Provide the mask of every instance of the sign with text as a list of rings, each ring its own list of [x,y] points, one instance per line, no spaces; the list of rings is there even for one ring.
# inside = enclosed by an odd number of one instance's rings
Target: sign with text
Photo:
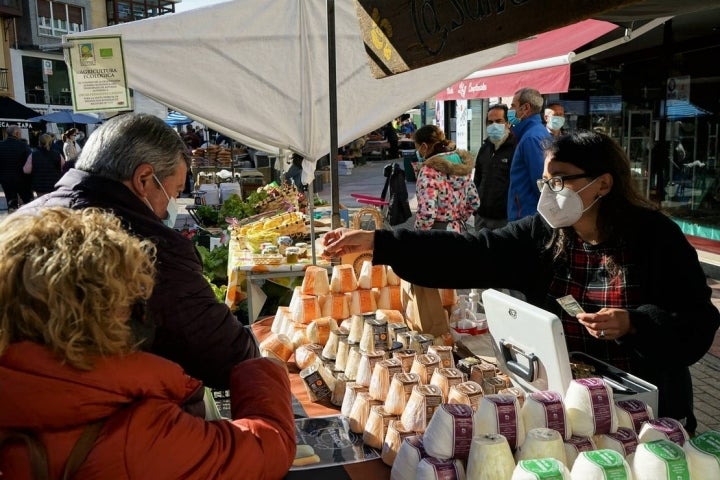
[[[523,39],[530,36],[577,22],[623,5],[635,3],[639,0],[573,0],[571,7],[566,0],[482,0],[471,2],[462,2],[455,0],[399,0],[395,1],[367,0],[356,0],[356,11],[365,48],[373,75],[378,79]]]
[[[85,37],[76,40],[68,39],[70,47],[66,52],[66,61],[71,74],[72,97],[74,110],[79,112],[88,111],[93,112],[127,110],[131,109],[129,88],[128,88],[124,64],[121,38],[117,36],[101,36],[97,37]]]

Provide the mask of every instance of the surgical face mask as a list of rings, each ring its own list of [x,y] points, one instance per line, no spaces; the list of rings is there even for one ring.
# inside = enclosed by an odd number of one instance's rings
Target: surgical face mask
[[[551,130],[559,130],[564,126],[565,122],[565,118],[561,116],[552,116],[549,120],[548,124]]]
[[[171,228],[174,228],[176,221],[178,212],[176,199],[168,195],[159,179],[153,173],[153,177],[165,195],[168,200],[167,211],[167,217],[164,219],[162,219],[163,224]],[[150,208],[155,214],[155,212],[147,198],[144,198],[145,202]]]
[[[505,124],[492,123],[487,127],[487,131],[488,137],[491,141],[498,141],[502,139],[506,132]]]
[[[415,151],[416,158],[418,162],[423,162],[424,160],[424,159],[421,154],[420,154],[418,150]]]
[[[577,192],[567,187],[557,192],[552,191],[548,185],[544,185],[538,204],[537,209],[540,214],[552,228],[561,228],[570,226],[574,224],[582,217],[583,213],[592,207],[600,198],[599,195],[587,208],[583,208],[583,203],[579,193],[592,184],[597,178],[579,190]]]
[[[517,118],[515,109],[509,109],[507,113],[508,119],[508,123],[512,126],[514,126],[518,124],[521,120]]]

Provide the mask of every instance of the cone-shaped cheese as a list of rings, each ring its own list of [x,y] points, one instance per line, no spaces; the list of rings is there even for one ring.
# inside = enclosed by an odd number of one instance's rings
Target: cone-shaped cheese
[[[295,350],[295,362],[299,369],[302,370],[309,367],[317,362],[320,362],[320,353],[322,350],[322,345],[318,344],[307,344],[299,346]]]
[[[391,476],[391,480],[415,480],[417,467],[422,459],[428,456],[424,446],[423,436],[419,435],[413,435],[404,438],[396,456],[395,460],[392,465]]]
[[[338,321],[346,319],[350,317],[350,307],[351,295],[348,293],[331,293],[321,297],[322,303],[322,315],[331,317]]]
[[[364,322],[363,331],[360,341],[360,347],[361,351],[372,352],[378,350],[384,350],[389,348],[388,341],[388,332],[387,323],[383,320],[378,320],[374,315],[371,317],[365,318]]]
[[[416,354],[414,350],[405,349],[403,350],[397,350],[393,351],[393,358],[397,358],[401,361],[403,372],[410,373]]]
[[[330,289],[328,276],[328,272],[326,268],[313,265],[309,265],[306,269],[302,284],[302,293],[308,295],[325,295],[330,292]]]
[[[455,385],[465,382],[464,374],[455,368],[436,368],[434,371],[429,383],[433,385],[437,385],[442,390],[444,402],[447,402],[450,388]]]
[[[349,425],[351,430],[355,433],[362,434],[369,417],[371,407],[377,405],[382,405],[382,402],[371,398],[368,392],[358,392],[350,412],[349,419]]]
[[[271,334],[262,341],[259,346],[260,354],[265,357],[275,358],[283,362],[287,362],[294,351],[294,347],[290,338],[282,334]]]
[[[515,465],[511,450],[507,440],[503,435],[495,433],[476,433],[471,445],[467,469],[467,478],[475,480],[490,480],[507,479],[511,478]]]
[[[544,427],[556,430],[560,433],[564,440],[570,438],[572,434],[572,430],[567,417],[563,400],[559,393],[551,391],[539,391],[528,394],[522,408],[522,413],[525,426],[528,431],[533,428]]]
[[[654,414],[651,407],[643,401],[635,399],[627,400],[615,400],[615,408],[618,419],[618,423],[619,427],[624,427],[633,429],[638,434],[644,422],[654,418]]]
[[[516,461],[545,458],[553,458],[566,465],[566,457],[563,439],[559,432],[553,429],[542,427],[538,427],[527,431],[526,437],[524,442],[517,450],[515,455]]]
[[[301,286],[297,286],[293,288],[293,292],[288,307],[289,308],[291,313],[294,312],[298,302],[299,298],[303,295]]]
[[[337,323],[333,318],[328,316],[329,317],[321,317],[311,321],[306,328],[306,336],[311,343],[317,343],[324,346],[326,344],[331,332],[338,329]]]
[[[381,288],[387,285],[387,279],[386,266],[382,265],[372,265],[371,261],[367,260],[363,262],[360,273],[358,276],[358,288],[362,289]]]
[[[632,460],[632,469],[634,480],[663,480],[692,479],[709,480],[716,477],[690,476],[691,473],[685,453],[682,447],[669,440],[662,439],[639,444]]]
[[[390,266],[386,267],[387,280],[387,284],[393,286],[399,286],[401,282],[401,279],[395,273]]]
[[[346,387],[344,396],[341,407],[341,414],[347,417],[349,416],[358,393],[368,391],[368,387],[352,382],[346,382]]]
[[[363,333],[364,329],[365,320],[362,314],[353,314],[350,319],[350,324],[348,338],[348,342],[351,344],[359,344]]]
[[[351,302],[350,311],[351,315],[362,315],[363,313],[374,312],[377,310],[376,293],[374,290],[365,290],[359,289],[351,292]]]
[[[402,310],[401,290],[399,285],[393,286],[389,285],[378,289],[378,297],[377,304],[379,309],[396,310]]]
[[[478,408],[483,395],[481,386],[475,382],[471,381],[467,381],[451,387],[449,392],[447,402],[450,403],[459,403],[469,405],[476,412]]]
[[[318,297],[314,295],[302,295],[297,300],[293,311],[292,312],[292,317],[293,321],[304,324],[308,324],[313,320],[322,316]]]
[[[364,444],[374,448],[381,449],[387,430],[390,421],[399,419],[399,416],[388,413],[382,405],[376,405],[371,407],[369,417],[363,433],[363,440]]]
[[[399,450],[403,442],[404,438],[415,435],[419,433],[405,427],[400,420],[394,420],[389,423],[388,427],[388,431],[386,435],[381,453],[381,460],[387,465],[392,466],[395,460]]]
[[[392,376],[385,400],[385,406],[387,411],[394,414],[401,415],[405,408],[415,386],[420,384],[419,376],[414,373],[399,373]]]
[[[579,436],[589,436],[617,431],[618,422],[614,404],[612,389],[600,378],[582,378],[571,380],[565,398],[565,404],[573,434]]]
[[[369,386],[369,391],[372,397],[385,402],[386,400],[391,380],[398,374],[402,373],[402,365],[398,359],[387,359],[374,363]]]
[[[341,265],[337,265],[333,267],[330,284],[331,291],[335,293],[341,293],[352,292],[358,288],[357,279],[353,266],[348,264],[343,264]]]
[[[439,459],[431,457],[426,457],[419,462],[416,472],[415,480],[435,480],[439,479],[448,480],[465,480],[466,476],[462,462],[458,459]]]
[[[400,419],[407,428],[420,432],[424,432],[435,411],[442,402],[442,393],[438,387],[433,385],[419,385],[414,387],[410,397]]]
[[[600,450],[588,451],[580,453],[575,461],[571,470],[571,478],[574,480],[602,480],[610,478],[620,480],[633,480],[634,477],[632,473],[629,465],[619,453],[613,450],[603,449]],[[656,476],[655,480],[659,480]]]
[[[518,401],[515,396],[494,394],[484,396],[475,414],[475,431],[478,433],[500,433],[504,435],[512,449],[516,449],[521,446],[525,438],[525,429]]]
[[[361,357],[361,352],[358,345],[354,345],[350,347],[345,367],[344,372],[348,379],[352,381],[355,381]]]
[[[401,309],[388,309],[379,307],[377,311],[376,309],[375,315],[377,319],[386,321],[389,324],[397,323],[400,324],[405,325],[405,319],[402,313]]]
[[[428,353],[435,354],[440,358],[441,362],[440,368],[455,368],[455,363],[453,355],[453,347],[444,345],[430,345],[428,348]]]
[[[341,338],[344,338],[346,343],[348,332],[342,328],[338,327],[331,330],[328,339],[323,348],[322,353],[322,357],[333,360],[337,360],[337,353]],[[337,370],[341,371],[345,368]]]
[[[384,360],[385,352],[381,350],[371,352],[362,352],[355,380],[358,383],[369,387],[371,383],[371,378],[376,364]],[[383,401],[385,399],[379,399]]]
[[[595,442],[598,448],[615,450],[619,453],[630,463],[637,448],[638,442],[638,436],[632,428],[623,427],[619,427],[617,432],[599,435],[595,437]]]
[[[291,312],[289,307],[283,306],[279,306],[273,319],[271,327],[271,333],[282,333],[284,325],[287,320],[291,318]]]
[[[430,456],[438,458],[457,458],[467,461],[469,454],[474,431],[473,426],[473,416],[474,412],[470,406],[461,404],[442,404],[436,411],[428,424],[423,437],[426,450]]]
[[[574,462],[579,454],[586,451],[596,450],[596,446],[593,440],[589,437],[572,436],[572,437],[564,442],[565,448],[566,460],[567,460],[566,464],[568,468],[572,469]]]
[[[537,480],[546,478],[556,480],[571,480],[570,472],[566,465],[554,458],[543,458],[541,459],[521,460],[517,464],[510,480]]]
[[[694,437],[684,444],[684,448],[691,474],[691,478],[708,479],[720,479],[720,432],[714,431],[708,431]]]
[[[677,444],[682,447],[688,439],[689,435],[680,422],[672,418],[666,417],[659,418],[646,421],[642,426],[638,436],[639,442],[643,443],[661,439],[667,439]]]
[[[435,369],[439,368],[440,364],[440,359],[437,355],[431,354],[424,354],[420,355],[416,355],[411,370],[412,373],[417,373],[419,376],[422,384],[429,384]]]

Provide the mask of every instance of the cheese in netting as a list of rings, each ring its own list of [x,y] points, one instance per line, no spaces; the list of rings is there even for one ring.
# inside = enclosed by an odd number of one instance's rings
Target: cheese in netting
[[[483,397],[479,406],[474,416],[476,433],[498,433],[504,436],[513,450],[517,449],[524,442],[526,433],[518,401],[515,396],[495,394],[490,394]]]
[[[613,450],[606,449],[602,450],[585,451],[579,454],[575,461],[571,470],[571,478],[574,480],[633,480],[634,476],[629,465],[619,453]]]
[[[618,426],[625,427],[633,429],[638,434],[644,422],[654,418],[652,408],[643,401],[635,399],[629,399],[627,400],[615,400],[615,408],[618,419]]]
[[[351,293],[331,293],[326,295],[322,296],[322,306],[321,310],[323,316],[328,316],[333,318],[338,321],[342,321],[342,320],[350,317],[350,311]]]
[[[637,448],[638,442],[638,436],[632,428],[623,427],[619,427],[617,432],[597,435],[594,440],[598,448],[603,449],[611,449],[616,451],[625,457],[628,462],[630,463]]]
[[[521,410],[525,426],[528,431],[533,428],[544,427],[553,429],[558,431],[564,439],[569,439],[572,435],[572,430],[568,420],[564,402],[560,394],[553,391],[538,391],[529,393],[526,398]]]
[[[689,480],[693,479],[702,480],[709,480],[714,477],[691,477],[687,459],[683,448],[668,439],[662,439],[639,444],[632,460],[632,472],[635,480]]]
[[[564,441],[566,460],[566,466],[571,469],[578,455],[583,452],[588,451],[596,450],[597,448],[592,438],[588,437],[571,436],[570,439]]]
[[[685,451],[690,471],[692,478],[703,479],[720,479],[720,432],[714,431],[707,431],[689,440],[683,447]]]
[[[329,282],[327,269],[323,267],[312,265],[306,266],[306,268],[301,287],[302,287],[302,293],[306,295],[324,295],[330,292]]]
[[[358,284],[356,275],[353,266],[349,264],[341,264],[333,267],[330,283],[330,288],[333,293],[341,293],[352,292],[358,288]]]
[[[400,361],[397,359],[386,359],[374,363],[369,385],[369,392],[373,398],[384,402],[386,401],[391,380],[396,374],[402,373],[402,367]]]
[[[306,335],[310,343],[317,343],[322,345],[326,344],[331,332],[338,329],[337,322],[331,317],[320,317],[310,322],[306,328]]]
[[[661,417],[644,422],[638,435],[639,442],[642,443],[662,439],[667,439],[677,444],[682,447],[688,439],[689,435],[682,425],[678,420],[668,417]]]
[[[615,410],[612,390],[602,379],[591,377],[571,380],[564,400],[573,435],[582,436],[591,436],[604,433],[615,432],[618,426],[617,415]]]
[[[483,396],[483,394],[481,386],[475,382],[471,381],[467,381],[456,385],[451,386],[448,394],[447,403],[456,403],[468,405],[476,412]]]
[[[487,433],[483,434],[476,434],[472,441],[467,467],[467,477],[474,480],[492,480],[507,479],[511,478],[515,465],[512,453],[507,440],[503,435],[495,433]]]
[[[459,370],[455,368],[438,368],[434,370],[429,383],[433,385],[437,385],[441,390],[443,394],[443,398],[446,403],[449,396],[449,391],[452,386],[462,383],[466,380],[464,374]]]
[[[539,459],[522,460],[517,463],[510,480],[571,480],[570,472],[566,465],[554,458],[543,458]]]
[[[271,327],[271,333],[282,333],[284,325],[286,321],[291,318],[291,313],[289,307],[283,306],[279,306],[273,319]]]
[[[438,387],[433,385],[415,385],[409,399],[400,419],[405,427],[420,432],[424,432],[435,411],[442,402],[442,393]]]
[[[474,432],[473,425],[473,417],[474,411],[468,405],[458,404],[449,404],[445,403],[436,409],[423,435],[425,448],[429,455],[436,458],[456,458],[467,462]]]
[[[394,462],[392,463],[391,476],[391,480],[415,480],[417,467],[422,459],[427,457],[428,455],[424,447],[423,435],[412,435],[403,439]]]
[[[554,458],[566,465],[567,464],[563,439],[559,432],[553,429],[542,427],[537,427],[527,431],[525,439],[522,445],[516,450],[515,457],[516,461],[544,458]]]
[[[396,373],[391,378],[390,384],[385,401],[385,406],[387,411],[394,414],[401,415],[405,408],[415,386],[420,385],[420,380],[418,375],[414,373]]]
[[[349,418],[349,424],[351,432],[362,434],[369,417],[371,406],[382,405],[382,402],[372,399],[368,392],[358,392],[351,408]]]
[[[345,388],[345,392],[341,407],[341,414],[346,417],[349,417],[351,410],[356,398],[358,393],[368,391],[368,387],[355,383],[356,382],[347,381]]]
[[[374,312],[377,310],[376,291],[371,289],[369,290],[359,289],[350,293],[351,297],[351,302],[350,311],[351,315],[362,315],[363,313]]]
[[[411,373],[418,373],[421,384],[429,384],[429,383],[436,368],[439,368],[440,364],[440,359],[437,355],[431,354],[421,354],[415,356],[411,369]]]
[[[275,358],[283,362],[287,362],[294,351],[294,347],[290,338],[282,334],[271,334],[258,345],[261,356]]]
[[[431,457],[426,457],[421,460],[417,467],[415,479],[418,480],[466,480],[465,471],[461,461],[457,459],[439,459]]]
[[[363,432],[363,440],[364,444],[374,448],[381,449],[390,421],[399,419],[398,415],[388,413],[382,405],[375,405],[371,407],[369,416]]]
[[[398,452],[402,444],[404,439],[410,436],[417,435],[420,433],[412,430],[404,426],[400,420],[394,420],[389,423],[387,433],[382,447],[381,456],[382,461],[387,465],[392,466],[396,458]]]
[[[369,387],[371,383],[371,378],[376,364],[385,359],[385,352],[381,350],[373,352],[362,352],[355,380],[355,382]]]

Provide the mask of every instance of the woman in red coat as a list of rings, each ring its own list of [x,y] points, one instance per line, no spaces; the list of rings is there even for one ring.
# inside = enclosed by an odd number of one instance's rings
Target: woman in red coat
[[[0,226],[0,332],[0,443],[0,473],[7,479],[28,479],[46,471],[50,478],[98,479],[102,478],[205,479],[279,479],[284,477],[293,461],[296,447],[289,381],[284,365],[262,358],[247,360],[231,372],[232,420],[206,421],[202,416],[202,383],[184,374],[180,366],[157,355],[136,351],[131,327],[153,289],[155,247],[148,241],[128,236],[117,218],[94,209],[47,208],[34,215],[10,216]]]

